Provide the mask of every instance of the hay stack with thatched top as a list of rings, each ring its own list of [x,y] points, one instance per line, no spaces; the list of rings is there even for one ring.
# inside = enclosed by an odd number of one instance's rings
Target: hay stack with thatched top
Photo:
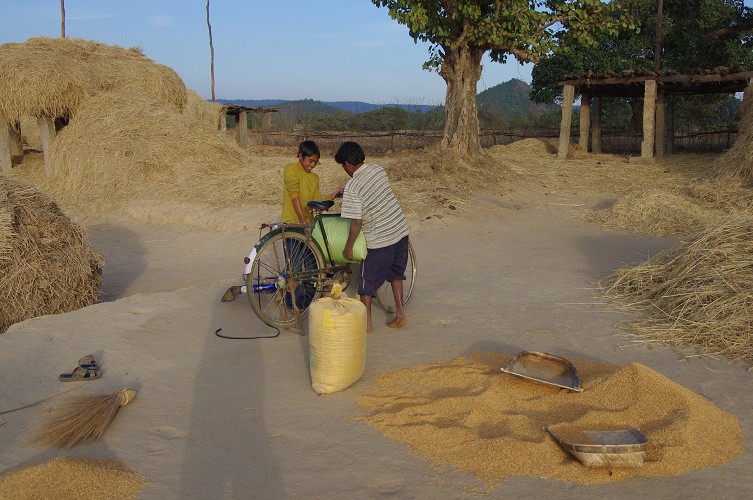
[[[29,185],[0,176],[0,334],[12,324],[33,317],[70,311],[93,304],[97,299],[101,285],[104,262],[100,254],[86,243],[83,231],[66,216],[54,202]]]
[[[103,93],[87,99],[67,126],[57,136],[50,146],[50,159],[56,169],[49,182],[41,179],[34,181],[65,206],[83,208],[92,207],[113,208],[135,199],[144,199],[201,202],[216,205],[257,200],[263,188],[259,171],[251,167],[248,154],[217,130],[216,124],[210,125],[184,113],[175,105],[138,92],[128,92],[122,89],[116,93]]]
[[[0,118],[12,123],[28,116],[39,117],[73,116],[81,104],[89,97],[105,91],[114,92],[124,89],[149,95],[182,108],[186,101],[186,88],[177,73],[170,68],[155,63],[143,55],[138,48],[127,49],[86,40],[71,38],[49,38],[37,37],[22,43],[7,43],[0,46]]]

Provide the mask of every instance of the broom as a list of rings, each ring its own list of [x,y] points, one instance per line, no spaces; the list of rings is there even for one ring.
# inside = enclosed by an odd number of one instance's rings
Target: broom
[[[69,448],[96,441],[100,439],[114,418],[120,407],[127,405],[138,393],[134,390],[125,388],[111,394],[78,396],[71,398],[53,411],[51,417],[40,425],[29,440],[30,443],[59,448]]]

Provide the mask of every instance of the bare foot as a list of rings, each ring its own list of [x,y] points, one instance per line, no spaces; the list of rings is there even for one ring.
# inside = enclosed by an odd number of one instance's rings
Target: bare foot
[[[399,319],[396,318],[396,319],[391,322],[387,323],[387,326],[391,328],[400,328],[408,324],[407,320],[403,318]]]

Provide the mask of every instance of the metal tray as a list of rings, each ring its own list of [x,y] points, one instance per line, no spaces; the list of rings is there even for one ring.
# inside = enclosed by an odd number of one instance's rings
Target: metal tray
[[[543,384],[550,385],[578,392],[583,390],[580,386],[580,380],[575,367],[570,361],[562,357],[546,353],[530,351],[523,351],[514,356],[501,371],[507,373]]]
[[[551,428],[546,429],[563,448],[574,456],[583,464],[590,467],[642,467],[644,458],[648,445],[648,440],[638,429],[618,430],[588,430],[561,436],[555,433]]]

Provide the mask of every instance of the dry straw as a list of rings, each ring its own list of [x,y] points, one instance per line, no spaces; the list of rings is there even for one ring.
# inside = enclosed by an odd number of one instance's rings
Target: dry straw
[[[131,402],[136,395],[136,391],[131,389],[122,389],[112,394],[78,396],[69,399],[53,410],[52,416],[42,422],[30,439],[31,443],[58,448],[70,448],[97,441],[101,438],[111,423],[120,408]]]
[[[631,193],[625,196],[610,208],[589,213],[585,216],[586,220],[608,227],[654,236],[691,235],[704,228],[709,218],[713,216],[711,211],[693,202],[689,198],[658,189],[653,189],[643,192]]]
[[[89,246],[81,228],[64,215],[56,203],[29,185],[0,176],[0,334],[12,324],[36,316],[70,311],[95,303],[101,285],[104,262],[100,254]]]
[[[629,328],[638,343],[659,343],[691,349],[701,354],[724,357],[753,364],[753,229],[753,219],[749,213],[737,212],[711,226],[687,242],[660,254],[641,265],[619,271],[608,280],[604,293],[617,300],[626,310],[643,312],[648,318],[632,324]]]
[[[79,106],[89,97],[104,91],[116,92],[122,89],[153,96],[160,100],[172,103],[182,108],[186,101],[186,89],[180,77],[170,68],[155,63],[146,57],[136,48],[128,49],[80,39],[37,37],[22,43],[8,43],[0,45],[0,101],[0,117],[14,123],[24,117],[49,117],[74,116]]]
[[[726,154],[722,156],[715,166],[715,173],[723,179],[734,181],[738,184],[749,188],[753,187],[753,149],[751,145],[753,141],[753,102],[753,89],[749,86],[745,89],[738,132],[734,145]]]

